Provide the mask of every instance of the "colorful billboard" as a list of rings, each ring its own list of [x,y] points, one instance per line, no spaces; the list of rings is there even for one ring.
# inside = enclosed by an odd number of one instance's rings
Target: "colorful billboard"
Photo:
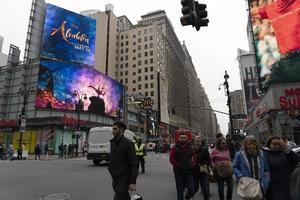
[[[96,21],[93,19],[64,9],[50,4],[48,4],[47,9],[44,26],[43,41],[42,40],[41,57],[52,58],[69,62],[73,62],[83,64],[94,66],[95,41],[96,25]]]
[[[252,25],[257,62],[260,81],[265,89],[271,85],[276,83],[293,82],[300,80],[299,71],[300,73],[300,37],[299,33],[300,29],[300,20],[299,16],[300,8],[300,1],[292,0],[248,0],[249,4],[252,21]]]
[[[81,97],[83,104],[83,110],[86,111],[97,114],[105,114],[105,115],[117,117],[122,106],[123,86],[119,83],[110,78],[93,68],[84,66],[77,64],[59,62],[55,61],[43,60],[40,64],[40,68],[38,80],[37,92],[35,102],[36,107],[41,108],[47,108],[65,110],[75,110],[75,107]]]

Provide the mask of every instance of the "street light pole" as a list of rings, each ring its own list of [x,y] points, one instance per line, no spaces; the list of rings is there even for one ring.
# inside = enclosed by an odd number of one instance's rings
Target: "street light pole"
[[[83,100],[87,100],[87,96],[86,94],[80,95],[78,91],[74,89],[73,96],[78,98],[78,103],[76,104],[77,118],[77,125],[76,130],[79,131],[80,131],[80,113],[83,109],[84,105],[83,104]],[[78,147],[79,149],[79,135],[77,131],[76,138],[76,147],[75,156],[79,156]]]
[[[227,105],[229,109],[229,115],[230,129],[230,133],[233,139],[234,133],[233,125],[232,116],[231,102],[231,98],[229,88],[229,82],[228,84],[229,74],[228,76],[227,71],[225,71],[224,79],[225,79],[224,83],[223,84],[226,91],[224,92],[226,92],[227,100]]]

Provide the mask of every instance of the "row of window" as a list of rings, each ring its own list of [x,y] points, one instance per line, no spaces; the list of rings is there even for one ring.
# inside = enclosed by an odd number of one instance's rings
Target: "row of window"
[[[155,71],[154,70],[153,66],[150,67],[150,73],[151,72]],[[148,72],[149,67],[148,69],[148,67],[145,67],[144,70],[144,72]],[[138,71],[139,75],[142,71],[142,69],[139,68]],[[120,76],[123,76],[123,71],[121,71],[120,74]],[[128,71],[125,71],[125,75],[128,75]],[[133,72],[133,75],[136,75],[136,72]]]
[[[149,30],[147,29],[144,30],[144,35],[147,35],[149,31],[150,34],[151,32],[152,34],[153,30],[151,27]],[[125,38],[128,39],[128,34],[124,34],[126,35],[121,35],[121,40]],[[138,36],[141,36],[142,32],[143,31],[138,31]],[[134,33],[133,38],[136,38],[136,34],[135,35]],[[117,38],[118,40],[118,37]]]
[[[150,77],[147,75],[144,76],[144,80],[149,80],[149,77],[151,81],[152,80],[154,79],[154,75],[152,74],[151,73]],[[138,81],[141,81],[141,76],[138,76]],[[126,83],[128,83],[128,79],[126,77],[125,82]],[[128,73],[126,70],[125,75],[125,76],[129,74]],[[122,73],[121,71],[120,76],[123,76],[123,72]],[[136,80],[133,80],[134,85],[136,82]],[[135,71],[134,74],[135,76]],[[121,80],[122,82],[122,79]]]
[[[128,46],[129,45],[129,41],[124,41],[126,42],[121,42],[120,44],[122,48],[124,45]],[[147,42],[148,41],[148,37],[144,37],[144,42]],[[153,41],[153,36],[150,36],[149,39],[149,41]],[[140,37],[137,42],[140,43],[142,42],[142,40]],[[136,45],[136,42],[133,42],[133,45]]]

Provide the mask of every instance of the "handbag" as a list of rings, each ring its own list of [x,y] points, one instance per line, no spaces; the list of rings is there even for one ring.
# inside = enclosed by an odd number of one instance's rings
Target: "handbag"
[[[217,165],[214,167],[218,174],[221,178],[227,178],[231,176],[232,176],[233,172],[232,164],[231,162],[227,162],[229,163],[225,165]]]
[[[253,178],[249,177],[241,177],[238,183],[237,192],[238,196],[243,200],[262,200],[263,198],[262,190],[259,181]]]
[[[209,182],[213,182],[212,183],[216,182],[216,180],[212,169],[210,167],[209,170],[209,175],[208,173],[209,177]]]
[[[201,174],[202,173],[209,174],[209,170],[207,165],[203,164],[205,165],[200,165],[200,168],[199,166],[200,169]]]

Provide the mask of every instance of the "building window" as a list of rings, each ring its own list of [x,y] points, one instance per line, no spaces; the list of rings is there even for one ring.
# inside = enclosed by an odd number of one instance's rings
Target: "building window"
[[[123,71],[121,71],[120,74],[120,76],[123,76]]]
[[[122,48],[120,52],[122,55],[124,52],[124,50]]]
[[[123,64],[120,64],[120,69],[123,69]]]
[[[126,63],[125,66],[125,68],[128,68],[128,63]]]
[[[153,70],[153,66],[151,66],[150,69],[151,73]]]
[[[148,92],[145,92],[145,96],[147,97],[148,96]]]
[[[141,73],[141,69],[138,69],[138,73]]]
[[[148,60],[144,60],[145,65],[148,64]]]
[[[136,45],[136,42],[133,42],[133,45]]]
[[[136,68],[136,64],[133,64],[133,68]]]
[[[139,84],[138,87],[138,89],[141,89],[141,84]]]
[[[138,64],[140,67],[141,65],[141,61],[139,59]]]
[[[151,42],[153,40],[153,36],[150,36],[149,39]]]
[[[138,76],[138,81],[141,81],[141,76]]]
[[[138,53],[138,58],[141,58],[141,53]]]
[[[125,51],[125,53],[128,53],[128,48],[126,48]]]
[[[122,43],[121,41],[121,47],[125,46],[124,45],[123,41]]]
[[[138,43],[141,43],[141,38],[139,38],[138,41]]]
[[[133,57],[133,60],[136,60],[136,57]]]
[[[125,36],[128,40],[128,34],[127,34]]]
[[[137,75],[136,74],[136,72],[133,72],[133,76]]]
[[[148,52],[145,52],[144,55],[146,58],[148,56]]]
[[[129,83],[128,82],[128,78],[125,78],[125,84]]]
[[[128,60],[128,55],[126,55],[125,60]]]
[[[123,79],[120,79],[120,83],[123,84]]]
[[[129,43],[127,40],[126,43],[127,47]]]
[[[145,83],[145,87],[147,90],[148,86],[148,83]],[[147,96],[147,95],[146,94],[146,96]]]
[[[150,87],[153,88],[154,88],[154,84],[155,83],[151,82]]]
[[[152,73],[150,76],[151,81],[152,80],[154,79],[154,75]]]
[[[120,61],[123,61],[123,57],[122,58],[121,56]]]
[[[151,58],[150,61],[150,63],[153,63],[153,58]]]
[[[151,91],[151,95],[153,98],[154,94],[154,91]]]
[[[128,71],[125,71],[125,75],[128,75]]]
[[[150,51],[150,56],[154,55],[153,54],[153,51]]]
[[[141,50],[141,45],[139,45],[138,48],[138,50]]]
[[[141,31],[138,31],[138,36],[142,35],[141,34]]]
[[[137,52],[136,51],[136,49],[133,49],[133,53]]]
[[[134,33],[133,38],[136,38],[136,35]]]
[[[153,43],[150,43],[150,48],[153,48]]]
[[[145,67],[145,72],[148,72],[148,67]]]
[[[136,82],[136,80],[133,80],[133,84],[137,83]]]
[[[148,80],[148,75],[145,75],[145,80]]]
[[[144,37],[144,41],[147,42],[147,37]]]
[[[124,35],[121,35],[121,39],[124,39]]]
[[[144,49],[148,49],[148,45],[146,43],[144,46]]]
[[[137,91],[136,90],[136,88],[133,88],[133,92]]]

